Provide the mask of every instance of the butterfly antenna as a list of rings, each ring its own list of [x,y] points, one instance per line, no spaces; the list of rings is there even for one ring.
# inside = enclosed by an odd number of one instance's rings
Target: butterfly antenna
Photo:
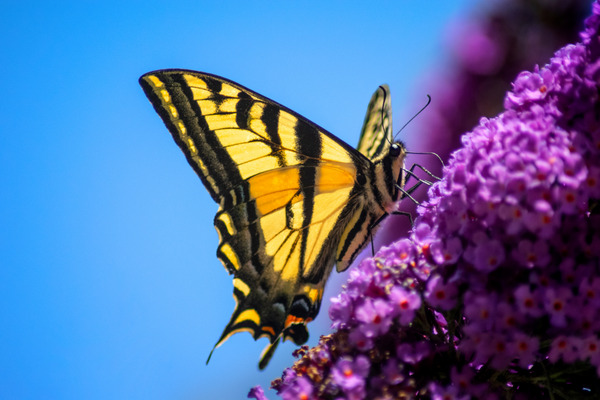
[[[400,134],[405,127],[411,122],[422,112],[428,107],[431,102],[431,97],[428,93],[427,96],[428,100],[427,102],[420,110],[403,125],[394,137],[394,138]]]
[[[443,168],[445,165],[443,161],[439,155],[437,153],[433,152],[407,152],[409,151],[405,152],[408,154],[425,155],[432,155],[436,157],[440,162]]]

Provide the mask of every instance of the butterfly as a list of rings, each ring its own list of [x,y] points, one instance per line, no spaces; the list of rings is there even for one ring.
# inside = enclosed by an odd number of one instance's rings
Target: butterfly
[[[220,206],[213,221],[219,236],[217,257],[233,277],[235,310],[213,350],[237,332],[248,331],[257,339],[267,337],[270,341],[260,357],[259,369],[266,366],[281,339],[291,340],[299,346],[308,340],[307,324],[318,315],[326,281],[335,265],[338,272],[346,270],[368,241],[380,221],[394,211],[396,203],[402,196],[406,178],[404,166],[406,150],[402,142],[394,141],[391,131],[391,101],[388,85],[381,85],[371,97],[358,145],[355,149],[321,127],[284,106],[237,83],[215,75],[187,70],[170,69],[150,72],[142,76],[139,81],[146,95],[214,200]]]

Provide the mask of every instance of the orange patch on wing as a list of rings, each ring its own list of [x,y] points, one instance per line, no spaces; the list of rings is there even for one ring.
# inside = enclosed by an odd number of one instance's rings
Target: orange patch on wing
[[[272,336],[275,336],[275,332],[273,328],[269,326],[264,326],[260,328],[262,329],[261,330],[268,333]]]
[[[311,319],[313,318],[302,319],[304,318],[297,317],[290,314],[291,315],[288,315],[285,322],[284,327],[287,328],[294,324],[305,324],[313,320]]]
[[[356,170],[355,166],[351,164],[330,162],[325,164],[321,164],[318,170],[317,179],[318,193],[332,192],[344,188],[351,187],[354,185],[356,177]]]
[[[255,199],[257,208],[261,215],[265,215],[275,210],[285,207],[293,198],[298,193],[300,184],[299,179],[299,172],[298,168],[281,168],[261,173],[248,179],[250,191],[250,196]],[[301,200],[298,195],[296,202]]]

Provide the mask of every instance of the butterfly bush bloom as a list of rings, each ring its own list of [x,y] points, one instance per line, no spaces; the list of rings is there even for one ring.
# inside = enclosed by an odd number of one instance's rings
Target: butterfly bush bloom
[[[316,348],[303,347],[295,353],[300,359],[272,384],[283,399],[390,399],[549,398],[559,393],[565,398],[597,398],[600,394],[600,152],[600,4],[596,1],[579,43],[561,48],[546,66],[519,74],[505,100],[505,111],[493,119],[483,118],[475,129],[462,137],[462,147],[452,155],[441,180],[429,189],[429,200],[420,206],[411,236],[379,251],[374,258],[365,260],[352,272],[343,292],[333,301],[330,313],[336,333],[322,337]],[[265,395],[253,388],[252,398],[262,399]]]
[[[591,0],[502,0],[493,2],[482,2],[480,15],[455,22],[447,31],[449,62],[445,66],[445,71],[432,71],[436,74],[418,87],[418,92],[422,93],[424,84],[435,101],[428,110],[429,117],[416,122],[421,125],[421,131],[436,132],[428,136],[428,141],[423,147],[436,152],[444,158],[460,145],[460,135],[474,127],[481,116],[493,116],[500,112],[504,95],[516,75],[521,71],[539,63],[545,63],[556,49],[577,40],[577,34],[590,6]]]

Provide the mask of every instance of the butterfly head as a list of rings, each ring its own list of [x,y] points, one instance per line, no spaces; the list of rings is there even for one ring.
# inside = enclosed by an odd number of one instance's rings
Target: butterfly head
[[[406,176],[403,171],[406,155],[406,149],[403,143],[399,141],[396,141],[391,144],[384,160],[384,170],[386,170],[387,182],[386,182],[388,189],[394,202],[398,200],[400,196],[400,192],[397,187],[403,188],[406,180]]]
[[[404,145],[400,142],[395,142],[397,143],[392,143],[390,147],[389,153],[391,157],[399,157],[402,153],[404,150]]]

